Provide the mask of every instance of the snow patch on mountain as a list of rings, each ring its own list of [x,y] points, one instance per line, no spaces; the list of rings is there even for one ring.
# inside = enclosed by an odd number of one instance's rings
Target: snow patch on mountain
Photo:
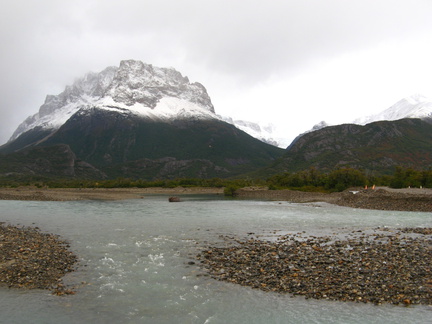
[[[96,104],[97,107],[101,109],[111,110],[116,109],[120,111],[128,111],[136,115],[157,121],[170,121],[174,119],[207,119],[218,118],[216,114],[202,106],[187,99],[174,97],[164,97],[159,100],[153,109],[148,109],[148,107],[142,104],[137,102],[132,105],[129,105],[117,102],[113,98],[107,97]]]
[[[297,140],[299,139],[304,135],[311,132],[319,130],[326,127],[331,126],[331,125],[324,121],[321,121],[313,126],[311,129],[304,132],[300,134],[291,141],[287,147],[287,150],[294,145]]]
[[[279,133],[278,129],[275,125],[270,123],[266,124],[260,124],[255,122],[242,120],[234,120],[230,117],[226,116],[219,116],[222,120],[233,125],[239,129],[245,132],[255,138],[263,142],[276,146],[284,148],[289,144],[289,140]]]
[[[81,110],[95,108],[111,110],[128,111],[136,115],[155,120],[168,122],[175,119],[220,119],[215,113],[211,100],[204,86],[199,83],[190,83],[187,77],[183,77],[181,73],[172,68],[160,68],[138,61],[128,60],[121,62],[119,67],[109,67],[98,73],[88,73],[82,78],[76,80],[71,86],[67,86],[63,92],[58,95],[48,95],[44,103],[36,114],[27,118],[24,122],[20,124],[9,141],[13,140],[25,132],[39,126],[45,129],[57,129],[61,126],[73,115]]]
[[[363,125],[382,120],[387,120],[391,121],[406,118],[432,118],[432,99],[426,97],[420,94],[417,94],[403,99],[393,105],[387,109],[377,114],[361,117],[348,123]],[[285,148],[293,144],[302,136],[306,134],[333,125],[323,121],[314,125],[312,128],[300,134],[293,140],[286,137],[282,131],[272,124],[265,125],[261,125],[258,123],[248,122],[240,120],[232,120],[231,118],[223,117],[225,121],[229,122],[252,136],[270,144]]]
[[[357,119],[352,122],[356,124],[363,125],[368,124],[376,121],[387,120],[389,121],[402,119],[405,118],[432,118],[432,99],[431,99],[419,94],[418,94],[405,98],[399,101],[387,109],[377,114],[362,117]]]
[[[423,119],[428,118],[432,118],[432,99],[420,94],[416,94],[399,101],[390,107],[379,113],[361,117],[354,120],[350,123],[361,125],[365,125],[373,122],[386,120],[390,121],[408,118],[419,118]],[[310,130],[309,130],[299,135],[293,142],[293,143],[304,134],[326,127],[331,125],[323,121],[313,126]]]
[[[324,121],[323,121],[319,122],[320,123],[314,125],[310,131],[307,132],[309,132],[318,130],[326,127],[331,126],[331,125]]]

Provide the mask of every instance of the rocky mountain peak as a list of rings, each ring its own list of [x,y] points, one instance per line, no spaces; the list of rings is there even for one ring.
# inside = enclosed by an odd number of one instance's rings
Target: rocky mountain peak
[[[79,102],[86,98],[88,102],[91,99],[95,100],[99,99],[105,95],[109,85],[111,84],[117,71],[117,67],[109,67],[98,73],[92,72],[88,73],[83,77],[78,79],[71,85],[66,86],[64,91],[58,95],[47,95],[46,99],[43,105],[40,107],[38,115],[41,118],[50,114],[66,105]]]
[[[161,68],[135,60],[125,60],[120,62],[119,67],[109,67],[98,73],[91,72],[76,80],[72,85],[68,85],[63,92],[57,95],[48,95],[45,101],[36,114],[27,118],[17,129],[12,136],[10,142],[23,133],[36,127],[41,127],[45,129],[57,129],[79,110],[92,108],[129,110],[136,114],[155,119],[160,118],[165,120],[190,117],[205,118],[218,118],[215,114],[214,108],[210,98],[204,86],[199,83],[190,83],[188,78],[172,68]]]
[[[150,108],[154,109],[163,97],[175,97],[189,101],[198,104],[214,113],[214,108],[205,88],[200,83],[189,83],[188,77],[183,77],[181,73],[172,68],[161,68],[135,60],[126,60],[121,62],[112,82],[107,91],[106,95],[112,97],[115,102],[123,103],[130,106],[138,103]]]

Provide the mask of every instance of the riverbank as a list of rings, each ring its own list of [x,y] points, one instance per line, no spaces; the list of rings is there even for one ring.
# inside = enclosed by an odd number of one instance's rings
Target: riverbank
[[[57,295],[73,294],[74,292],[63,285],[62,279],[65,274],[74,270],[77,258],[73,253],[69,251],[67,242],[61,241],[57,235],[42,233],[36,228],[11,226],[0,223],[0,286],[5,286],[11,288],[44,289],[50,289]]]
[[[63,201],[86,200],[114,200],[137,199],[143,199],[145,195],[152,194],[183,195],[181,194],[223,194],[223,188],[217,188],[195,187],[187,188],[183,187],[171,188],[88,188],[47,188],[25,187],[17,188],[0,188],[0,200],[22,200],[45,201]]]
[[[428,212],[432,212],[432,189],[424,188],[415,188],[393,189],[385,187],[378,187],[375,189],[355,189],[332,193],[309,192],[305,192],[289,190],[269,190],[265,188],[244,188],[236,191],[238,197],[246,199],[264,199],[290,201],[295,203],[316,202],[325,202],[347,207],[368,209],[383,210],[413,211]]]
[[[343,192],[341,196],[335,201],[335,204],[353,208],[358,208],[380,210],[416,211],[423,212],[432,212],[432,190],[415,188],[409,189],[393,189],[385,188],[387,189],[365,190],[361,190],[357,192]]]
[[[303,296],[309,298],[359,302],[379,304],[386,303],[407,305],[416,304],[432,305],[431,248],[432,228],[408,228],[391,230],[379,228],[371,231],[357,230],[343,237],[339,236],[309,237],[302,233],[289,234],[281,237],[276,241],[266,241],[253,238],[240,240],[226,237],[223,244],[206,248],[196,257],[201,261],[201,265],[213,278],[262,290]]]

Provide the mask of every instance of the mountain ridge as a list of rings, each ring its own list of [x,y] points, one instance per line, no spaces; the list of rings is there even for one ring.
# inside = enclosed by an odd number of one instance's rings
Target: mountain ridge
[[[428,118],[432,118],[432,100],[420,94],[414,94],[414,95],[404,98],[394,104],[388,108],[378,113],[358,118],[353,121],[354,124],[358,124],[363,125],[371,123],[377,121],[386,120],[390,121],[402,119],[407,118],[418,118],[423,119]]]
[[[391,121],[408,118],[432,119],[432,99],[429,98],[421,94],[414,94],[400,100],[386,109],[378,113],[359,117],[349,122],[343,123],[341,124],[351,124],[364,125],[379,121]],[[337,126],[323,121],[319,123],[314,125],[311,129],[306,131],[298,136],[329,126]]]
[[[177,118],[219,118],[215,113],[211,100],[204,86],[199,83],[189,83],[189,79],[174,69],[160,68],[139,61],[128,60],[121,61],[119,67],[109,67],[98,73],[89,72],[82,78],[77,79],[72,85],[66,86],[64,91],[57,95],[48,95],[36,114],[29,117],[22,123],[18,127],[8,142],[14,140],[30,129],[39,126],[46,129],[57,129],[67,121],[74,113],[83,108],[89,109],[95,106],[109,110],[115,109],[122,110],[130,110],[136,114],[150,118],[168,121]]]
[[[29,160],[21,168],[22,172],[30,174],[40,172],[49,176],[48,169],[57,174],[75,176],[86,174],[92,177],[145,177],[149,178],[186,176],[191,177],[230,177],[252,172],[273,165],[267,170],[282,171],[297,171],[302,168],[314,167],[326,169],[349,166],[381,172],[386,172],[397,164],[416,165],[414,156],[425,161],[416,164],[427,168],[430,164],[428,144],[431,148],[429,126],[416,119],[402,119],[369,123],[365,125],[346,124],[330,126],[322,122],[308,132],[301,134],[284,150],[266,143],[270,139],[264,137],[254,138],[264,133],[271,134],[273,130],[271,124],[264,128],[259,124],[218,116],[205,87],[198,82],[190,83],[188,78],[172,68],[161,68],[138,61],[127,60],[120,62],[119,67],[109,67],[98,73],[89,73],[78,79],[57,96],[48,95],[36,114],[28,118],[19,126],[9,142],[0,147],[2,158],[14,171],[19,172],[12,165],[17,156],[39,156],[33,163]],[[397,118],[413,110],[427,114],[432,105],[428,105],[425,97],[419,95],[401,101],[376,116]],[[50,166],[46,155],[57,153],[68,163],[59,163],[64,166],[63,172]],[[6,167],[0,173],[10,174]],[[38,161],[44,161],[45,170]],[[52,157],[52,161],[61,161],[57,158]]]
[[[269,168],[267,172],[295,172],[307,169],[312,167],[323,171],[327,171],[343,167],[350,167],[363,170],[371,174],[381,173],[386,174],[391,174],[396,166],[401,166],[426,169],[432,167],[432,123],[417,118],[407,118],[393,121],[379,121],[364,125],[346,124],[330,126],[305,134],[297,139],[286,151],[284,155]]]
[[[50,148],[66,145],[72,152],[66,158],[75,160],[68,164],[76,166],[80,163],[86,163],[94,169],[93,175],[103,174],[107,177],[119,177],[140,176],[152,179],[165,176],[174,177],[184,176],[217,177],[227,177],[247,172],[266,165],[281,155],[284,150],[262,142],[223,120],[216,114],[210,98],[204,86],[199,83],[190,83],[189,79],[174,69],[160,68],[137,61],[121,61],[119,68],[109,67],[99,73],[90,73],[79,79],[57,96],[48,96],[38,112],[24,121],[17,129],[9,142],[0,147],[0,153],[5,161],[20,152],[29,156],[36,152],[40,154],[50,154]],[[24,165],[21,169],[24,173],[43,172],[28,160],[27,169]],[[51,167],[58,174],[79,174],[69,171],[61,172]],[[46,159],[42,156],[37,159]]]

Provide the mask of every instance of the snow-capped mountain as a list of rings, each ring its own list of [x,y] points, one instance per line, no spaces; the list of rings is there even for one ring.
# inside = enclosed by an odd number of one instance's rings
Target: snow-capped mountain
[[[137,61],[121,61],[120,67],[109,67],[99,73],[90,73],[77,80],[57,96],[49,95],[36,114],[26,119],[17,129],[9,142],[0,147],[1,159],[9,159],[0,170],[0,176],[12,174],[49,177],[107,178],[128,177],[144,179],[158,179],[192,177],[197,178],[227,177],[254,171],[269,164],[280,156],[283,150],[253,138],[215,114],[214,108],[205,88],[200,83],[190,83],[188,79],[172,68],[160,68]]]
[[[398,102],[387,109],[377,114],[361,117],[352,122],[356,124],[363,125],[368,124],[376,121],[387,120],[389,121],[402,119],[405,118],[432,118],[432,100],[422,95],[418,94],[403,99]]]
[[[36,114],[27,118],[15,131],[9,141],[13,141],[22,134],[37,127],[48,130],[55,130],[64,124],[69,118],[80,110],[87,110],[94,107],[101,109],[135,114],[152,120],[167,121],[175,119],[220,119],[233,125],[263,142],[277,146],[286,146],[284,139],[275,137],[274,125],[266,125],[262,126],[252,122],[237,120],[216,115],[213,104],[205,88],[199,83],[190,83],[187,77],[183,77],[181,73],[172,68],[162,68],[132,60],[126,60],[121,62],[119,67],[109,67],[98,73],[88,73],[82,78],[76,80],[71,86],[67,86],[63,92],[57,95],[48,95],[44,103]]]
[[[432,119],[432,99],[426,97],[420,94],[416,94],[399,101],[390,107],[379,113],[371,115],[360,117],[348,123],[360,125],[364,125],[378,121],[392,121],[407,118]],[[299,135],[292,143],[293,144],[299,138],[305,134],[333,125],[329,124],[323,121],[313,126],[313,127],[309,130]]]
[[[161,68],[133,60],[126,60],[121,62],[119,67],[109,67],[98,73],[88,73],[82,78],[76,80],[71,86],[67,86],[63,92],[58,95],[48,95],[44,103],[36,114],[27,118],[16,130],[9,141],[12,141],[22,134],[37,127],[51,130],[56,129],[63,125],[69,118],[80,110],[90,109],[94,107],[107,110],[131,113],[151,119],[161,121],[169,121],[173,119],[220,119],[215,113],[214,108],[205,88],[199,83],[190,83],[187,77],[183,77],[181,73],[172,68]]]
[[[426,97],[420,94],[416,94],[401,100],[395,104],[381,112],[376,114],[361,117],[346,123],[351,123],[361,125],[365,125],[377,121],[386,120],[391,121],[406,118],[422,118],[420,119],[432,118],[432,99]],[[221,117],[226,121],[234,125],[238,128],[244,131],[250,135],[264,142],[277,146],[285,148],[295,143],[297,139],[306,134],[333,125],[323,121],[314,125],[312,128],[298,135],[294,140],[284,137],[282,133],[272,124],[266,125],[261,125],[257,123],[240,120],[233,120],[228,117]]]
[[[258,139],[261,141],[272,145],[281,147],[281,141],[275,135],[275,127],[273,124],[269,124],[261,125],[255,122],[248,121],[242,120],[234,120],[230,117],[226,116],[220,116],[224,121],[233,125],[239,129],[247,133],[253,137]],[[282,142],[282,147],[284,144]]]

